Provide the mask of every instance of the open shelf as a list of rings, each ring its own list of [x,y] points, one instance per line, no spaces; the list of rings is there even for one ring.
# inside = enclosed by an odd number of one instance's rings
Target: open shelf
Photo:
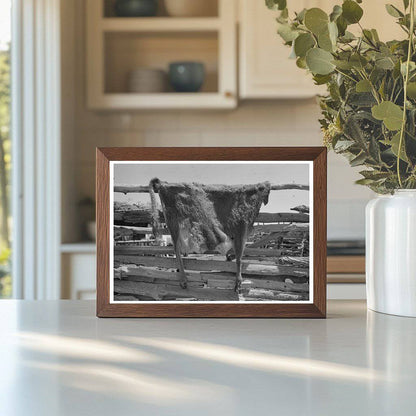
[[[61,244],[60,249],[61,253],[69,254],[84,253],[95,253],[96,251],[96,242],[86,241],[85,242],[67,243],[65,243]]]
[[[218,17],[218,13],[219,9],[218,4],[220,0],[204,0],[203,6],[205,7],[205,11],[202,15],[209,17]],[[116,0],[94,0],[98,2],[103,1],[102,5],[103,5],[101,13],[102,17],[107,18],[115,17],[115,6]],[[158,9],[156,17],[160,17],[162,16],[166,17],[175,18],[170,16],[169,15],[164,1],[159,0],[158,5]],[[129,17],[123,17],[123,19],[134,19]],[[153,19],[153,17],[146,17],[146,19]],[[191,19],[190,17],[186,19]],[[172,1],[178,1],[174,0]],[[232,1],[228,0],[226,1]]]
[[[136,18],[114,17],[114,0],[87,0],[87,103],[89,108],[102,110],[127,109],[228,109],[237,107],[236,30],[229,29],[236,26],[235,5],[232,0],[213,0],[217,6],[218,12],[216,16],[206,17],[168,17],[162,12],[156,17],[142,17]],[[206,76],[201,90],[194,93],[177,93],[168,85],[156,93],[143,93],[129,92],[128,84],[129,74],[133,71],[144,68],[162,70],[168,74],[169,63],[187,60],[204,63]]]
[[[106,94],[123,93],[133,94],[128,90],[128,78],[131,71],[140,68],[149,68],[163,70],[167,78],[169,64],[176,61],[195,61],[204,63],[206,75],[205,80],[200,92],[187,94],[189,97],[203,93],[218,93],[218,41],[216,33],[203,33],[197,32],[187,33],[177,32],[147,33],[125,32],[119,33],[112,32],[105,34],[104,46],[105,72],[104,90]],[[167,83],[166,90],[158,94],[174,94],[173,90]],[[183,94],[175,94],[176,98],[184,99]]]

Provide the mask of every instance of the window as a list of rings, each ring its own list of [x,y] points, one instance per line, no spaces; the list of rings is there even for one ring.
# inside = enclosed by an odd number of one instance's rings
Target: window
[[[11,296],[12,290],[10,256],[11,251],[10,230],[11,223],[10,212],[10,177],[11,161],[10,114],[10,54],[11,32],[11,0],[0,0],[0,298],[6,298]]]

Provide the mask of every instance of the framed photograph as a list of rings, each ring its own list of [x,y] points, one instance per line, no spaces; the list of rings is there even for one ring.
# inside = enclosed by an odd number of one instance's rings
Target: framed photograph
[[[97,313],[99,317],[285,317],[325,318],[326,309],[326,147],[255,147],[237,148],[97,148]]]

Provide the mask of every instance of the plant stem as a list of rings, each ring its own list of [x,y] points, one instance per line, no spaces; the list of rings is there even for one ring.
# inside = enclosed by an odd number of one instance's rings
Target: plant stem
[[[407,86],[409,78],[409,70],[413,47],[414,27],[414,6],[415,0],[410,0],[410,27],[409,34],[408,51],[406,63],[406,70],[404,78],[404,88],[403,86],[404,94],[404,107],[403,111],[402,124],[400,132],[400,137],[398,150],[397,161],[397,172],[398,180],[400,188],[403,188],[400,170],[400,158],[402,150],[403,143],[406,124],[407,93]]]
[[[360,75],[366,80],[369,82],[371,88],[372,94],[378,105],[379,103],[380,105],[380,100],[376,89],[365,71],[365,70],[362,66],[362,70],[360,71]]]
[[[357,80],[347,74],[343,72],[337,68],[335,68],[335,71],[343,75],[351,80],[355,83],[357,83]]]

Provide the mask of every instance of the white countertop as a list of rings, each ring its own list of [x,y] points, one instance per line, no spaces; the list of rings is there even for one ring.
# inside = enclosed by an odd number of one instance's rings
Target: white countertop
[[[416,415],[416,319],[395,317],[366,311],[365,303],[358,301],[330,301],[328,320],[202,319],[95,319],[95,303],[87,301],[32,302],[26,301],[0,301],[0,416],[28,415],[33,416],[99,415],[103,416],[176,415],[237,415],[320,415],[351,416]]]

